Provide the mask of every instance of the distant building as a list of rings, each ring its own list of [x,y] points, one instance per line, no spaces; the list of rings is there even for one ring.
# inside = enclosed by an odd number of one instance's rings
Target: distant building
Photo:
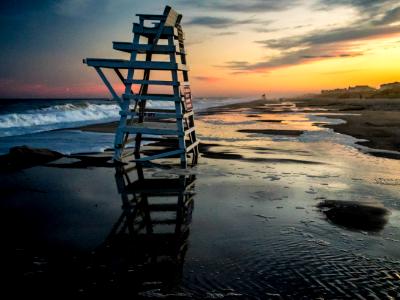
[[[349,93],[358,93],[371,92],[375,92],[376,90],[377,89],[364,85],[360,85],[353,87],[349,87],[348,90]]]
[[[380,85],[380,90],[391,90],[395,89],[396,90],[400,90],[400,82],[392,82],[394,83],[389,83]]]
[[[343,94],[347,92],[347,89],[345,88],[343,89],[339,89],[327,90],[323,90],[322,89],[321,94],[326,95],[332,95]]]
[[[320,96],[330,98],[391,98],[400,98],[400,82],[393,82],[380,85],[379,90],[366,85],[359,85],[342,89],[322,90]]]
[[[356,86],[342,89],[322,90],[321,92],[321,96],[329,97],[348,98],[354,98],[352,97],[363,98],[369,97],[372,95],[377,91],[376,89],[369,86],[363,85],[360,85]]]

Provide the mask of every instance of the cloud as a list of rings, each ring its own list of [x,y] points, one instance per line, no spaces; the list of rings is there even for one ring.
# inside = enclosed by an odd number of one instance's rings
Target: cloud
[[[298,0],[282,0],[278,1],[274,0],[234,0],[224,1],[218,0],[196,1],[191,1],[183,0],[179,1],[184,5],[192,6],[198,8],[217,10],[227,11],[232,12],[261,12],[280,11],[289,9],[298,4],[302,2]]]
[[[352,27],[342,28],[326,31],[311,32],[311,33],[304,35],[280,39],[276,39],[257,41],[256,42],[268,48],[279,49],[284,49],[309,46],[342,42],[346,42],[364,39],[374,38],[390,34],[400,33],[400,26],[375,26],[369,25],[365,26],[353,25]]]
[[[377,20],[374,21],[373,24],[380,25],[392,24],[395,23],[400,22],[400,6],[397,7],[392,9],[391,9],[386,12],[381,19]]]
[[[215,67],[220,67],[227,68],[235,70],[248,70],[251,66],[251,64],[249,62],[245,61],[229,61],[224,64],[226,65],[218,66]]]
[[[243,20],[241,21],[230,18],[223,17],[219,17],[201,16],[202,17],[197,17],[193,18],[187,22],[186,21],[186,25],[193,25],[207,27],[215,29],[224,28],[228,26],[238,25],[251,23],[251,20]]]
[[[387,9],[395,2],[392,0],[378,0],[380,1],[374,0],[320,0],[317,4],[320,9],[325,9],[331,7],[343,6],[352,7],[359,11],[361,15],[362,14],[376,14],[381,11]]]
[[[246,61],[230,61],[219,67],[221,67],[233,70],[238,74],[243,73],[264,72],[267,70],[275,69],[284,67],[288,67],[303,63],[308,63],[319,60],[333,58],[344,58],[362,55],[364,54],[360,52],[351,52],[345,49],[339,50],[333,48],[318,46],[316,47],[298,50],[288,51],[284,51],[278,56],[268,59],[268,60],[255,63],[251,63]]]
[[[268,59],[253,63],[245,61],[230,61],[225,63],[224,67],[235,71],[248,72],[260,72],[266,70],[292,66],[319,60],[334,58],[345,58],[363,55],[363,53],[354,50],[354,42],[370,39],[375,39],[400,34],[400,6],[388,9],[380,14],[378,18],[358,20],[349,26],[330,30],[314,31],[301,35],[285,37],[278,39],[271,39],[254,41],[263,47],[269,49],[279,50],[280,54],[274,57]],[[373,1],[345,1],[343,0],[339,2],[355,5],[367,4],[374,6]],[[326,3],[331,1],[325,1]]]
[[[215,35],[221,36],[224,36],[233,35],[237,34],[237,32],[220,32]]]
[[[253,18],[244,19],[240,20],[235,19],[226,17],[220,17],[202,16],[198,16],[200,17],[195,17],[188,21],[187,21],[185,25],[194,26],[201,26],[216,29],[225,28],[229,26],[243,25],[254,24],[269,25],[271,21],[261,20]]]
[[[192,78],[196,80],[208,82],[215,82],[220,80],[220,78],[219,77],[205,76],[193,76]]]

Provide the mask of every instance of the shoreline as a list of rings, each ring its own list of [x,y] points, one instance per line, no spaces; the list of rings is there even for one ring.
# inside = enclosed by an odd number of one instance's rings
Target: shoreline
[[[306,99],[261,100],[225,105],[216,107],[212,107],[198,113],[199,116],[207,116],[226,113],[238,109],[252,109],[259,110],[260,113],[273,112],[261,108],[265,104],[269,104],[274,103],[279,104],[286,101],[294,103],[298,108],[311,108],[308,113],[318,113],[325,117],[345,120],[346,123],[333,125],[321,124],[317,125],[321,127],[331,128],[338,133],[347,135],[358,139],[367,140],[355,142],[360,146],[367,147],[366,153],[376,156],[394,159],[400,159],[400,154],[390,152],[400,152],[400,99],[344,99],[308,98]],[[115,122],[103,123],[88,125],[76,128],[83,131],[107,133],[114,133],[118,125],[118,121]],[[281,134],[286,132],[283,130],[266,129],[258,132]],[[287,131],[286,134],[296,136],[300,135],[302,131]],[[339,116],[322,115],[327,112],[345,113]],[[282,120],[260,120],[260,122],[271,123],[278,123]],[[246,116],[251,119],[257,117],[257,114],[251,115]],[[241,129],[241,132],[246,132],[246,129]]]
[[[360,139],[367,140],[356,143],[372,149],[372,154],[375,155],[374,150],[400,151],[400,99],[340,99],[314,98],[306,99],[294,99],[293,102],[300,107],[322,108],[328,109],[332,112],[345,114],[338,117],[347,122],[343,124],[331,125],[322,125],[325,127],[330,128],[339,133],[344,134]],[[392,155],[387,158],[395,158],[400,159],[400,155]],[[325,117],[332,118],[337,118],[337,116],[324,115]]]
[[[292,99],[288,99],[272,100],[266,100],[262,99],[239,103],[229,104],[208,108],[197,113],[201,117],[208,117],[219,114],[222,115],[245,109],[251,110],[253,113],[245,115],[248,120],[253,120],[263,114],[274,114],[279,115],[280,113],[291,112],[281,105],[284,102],[293,103],[299,108],[310,114],[317,113],[322,116],[329,118],[341,119],[346,122],[342,124],[319,124],[315,123],[316,126],[330,128],[338,133],[354,137],[366,141],[357,141],[356,144],[368,149],[357,148],[358,150],[375,156],[393,159],[400,159],[400,146],[400,99],[354,99],[300,98]],[[260,120],[256,121],[271,125],[272,129],[239,129],[238,132],[271,135],[299,136],[302,132],[301,130],[295,130],[273,129],[274,123],[279,124],[283,121],[279,119],[274,119]],[[119,120],[111,122],[100,123],[81,126],[71,129],[85,132],[104,133],[109,133],[114,134],[117,128]],[[330,115],[329,112],[340,113],[344,115]],[[268,108],[264,107],[265,104],[271,104]],[[275,103],[277,110],[274,109]],[[55,129],[58,131],[64,129]]]
[[[232,109],[247,108],[256,107],[268,103],[279,103],[279,100],[252,100],[252,101],[216,106],[204,109],[199,112],[194,113],[199,116],[215,114],[226,112],[230,112]],[[119,121],[115,121],[111,122],[101,123],[81,126],[74,129],[92,132],[111,133],[115,133]]]

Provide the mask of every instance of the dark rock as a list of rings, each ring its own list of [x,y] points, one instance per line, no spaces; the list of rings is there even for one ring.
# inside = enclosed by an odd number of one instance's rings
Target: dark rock
[[[31,148],[26,146],[18,146],[10,149],[9,154],[0,157],[1,169],[4,170],[11,170],[22,169],[38,165],[41,165],[58,159],[64,156],[64,155],[58,152],[46,149],[35,148]]]
[[[357,230],[376,232],[382,230],[388,221],[389,210],[383,207],[375,206],[367,203],[335,200],[327,200],[318,204],[318,206],[321,210],[332,223],[342,226],[348,229]]]

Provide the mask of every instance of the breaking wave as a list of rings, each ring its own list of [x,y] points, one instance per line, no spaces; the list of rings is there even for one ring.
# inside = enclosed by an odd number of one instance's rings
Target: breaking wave
[[[98,103],[80,102],[78,103],[63,103],[55,105],[50,105],[38,107],[38,106],[22,111],[6,111],[0,112],[0,137],[16,136],[59,129],[74,128],[85,125],[92,124],[110,122],[115,121],[119,119],[119,106],[114,103]],[[223,99],[211,98],[199,98],[194,101],[194,106],[196,110],[203,110],[210,107],[241,102],[245,102],[252,99],[234,98]],[[149,100],[147,106],[154,107],[172,107],[173,103],[153,103]]]
[[[64,128],[69,128],[101,122],[113,121],[118,119],[119,106],[115,104],[90,104],[76,105],[67,103],[69,104],[58,105],[37,109],[29,110],[19,113],[11,113],[0,115],[0,137],[19,135]]]

